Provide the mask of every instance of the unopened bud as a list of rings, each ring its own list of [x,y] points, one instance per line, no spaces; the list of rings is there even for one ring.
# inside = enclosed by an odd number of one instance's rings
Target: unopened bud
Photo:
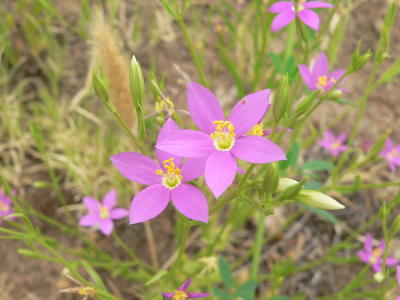
[[[343,209],[346,207],[334,199],[318,191],[312,190],[302,190],[299,195],[299,197],[295,200],[297,200],[312,207],[328,210],[334,210]]]
[[[277,190],[279,182],[279,168],[277,164],[275,163],[271,163],[267,165],[267,167],[266,174],[265,174],[263,182],[263,189],[266,194],[271,194]]]

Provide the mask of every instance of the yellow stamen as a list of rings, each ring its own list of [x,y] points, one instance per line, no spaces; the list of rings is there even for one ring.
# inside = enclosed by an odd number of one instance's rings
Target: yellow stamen
[[[10,208],[10,206],[0,201],[0,211],[5,213],[9,212]]]
[[[392,160],[393,158],[398,157],[400,156],[400,153],[396,150],[398,149],[394,148],[388,153],[388,160]]]
[[[109,209],[108,207],[103,205],[99,205],[100,217],[102,219],[108,219],[110,216]]]
[[[234,131],[235,129],[233,125],[230,121],[225,121],[221,120],[219,121],[215,121],[211,124],[215,125],[215,132],[210,135],[214,142],[214,145],[217,150],[224,151],[229,151],[233,147],[235,140],[235,135]]]
[[[332,145],[332,149],[334,149],[335,150],[340,148],[341,146],[341,142],[338,140],[336,140]]]
[[[174,163],[174,158],[170,158],[170,159],[163,161],[163,166],[166,171],[166,172],[160,169],[156,170],[155,174],[162,176],[164,176],[163,177],[162,181],[164,186],[170,189],[174,189],[175,188],[182,182],[183,178],[182,174],[181,173],[181,169],[177,167]]]
[[[183,300],[188,299],[188,295],[185,291],[177,290],[174,293],[174,295],[172,299],[175,300]]]
[[[260,123],[255,125],[248,131],[247,135],[253,135],[260,136],[264,136],[263,124]]]
[[[318,81],[317,86],[319,89],[324,89],[327,85],[331,83],[335,83],[336,81],[332,76],[329,81],[328,78],[325,74],[324,76],[322,76],[318,77]]]
[[[93,288],[89,287],[82,287],[78,290],[78,294],[84,296],[93,296],[95,292]]]
[[[375,264],[379,259],[383,253],[382,254],[382,250],[381,248],[377,248],[372,251],[372,255],[370,256],[370,260],[369,258],[371,264]]]
[[[156,102],[155,107],[155,111],[158,112],[163,111],[167,111],[170,115],[174,113],[175,109],[174,103],[168,98],[167,98],[163,100],[161,100]]]

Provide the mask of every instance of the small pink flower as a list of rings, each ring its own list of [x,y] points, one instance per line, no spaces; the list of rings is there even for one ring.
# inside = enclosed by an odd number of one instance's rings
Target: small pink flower
[[[184,215],[191,219],[206,223],[208,222],[208,204],[206,198],[198,188],[188,182],[195,179],[203,174],[205,161],[204,159],[189,159],[183,164],[181,158],[157,149],[158,164],[150,158],[137,152],[126,152],[117,154],[112,156],[111,160],[113,164],[121,173],[125,177],[133,181],[150,186],[141,191],[133,198],[130,210],[130,224],[134,224],[146,221],[155,217],[161,213],[167,206],[171,198],[176,209]],[[156,142],[161,142],[171,133],[180,130],[178,126],[172,119],[168,119],[160,131]]]
[[[366,263],[371,265],[375,272],[382,272],[383,255],[385,250],[385,241],[381,241],[377,247],[373,250],[372,239],[372,235],[368,232],[365,237],[364,244],[364,249],[358,251],[358,255],[361,260]],[[399,263],[397,259],[390,257],[386,257],[386,266],[393,266]]]
[[[324,138],[319,141],[319,145],[321,146],[330,152],[333,156],[337,157],[340,153],[344,152],[347,148],[347,146],[343,144],[347,137],[346,133],[342,133],[337,137],[335,137],[334,133],[330,130],[329,130],[325,132]]]
[[[2,219],[12,214],[14,214],[13,203],[11,197],[0,191],[0,224],[2,224]],[[11,192],[15,195],[15,191]],[[9,218],[9,220],[12,220],[12,218]]]
[[[271,27],[272,27],[272,31],[276,32],[285,27],[295,19],[296,15],[295,3],[292,1],[280,1],[275,3],[271,6],[269,11],[272,13],[276,13],[278,14],[273,20]],[[312,1],[300,0],[297,12],[299,19],[305,24],[314,30],[319,30],[320,23],[320,19],[318,15],[310,9],[317,8],[333,8],[334,6],[328,3],[320,1]]]
[[[238,158],[251,163],[264,164],[286,159],[285,154],[279,146],[264,137],[255,135],[246,135],[249,131],[261,121],[269,108],[269,90],[264,90],[247,95],[234,106],[228,119],[226,119],[219,101],[211,91],[198,83],[192,82],[188,84],[188,108],[193,121],[202,131],[188,130],[180,130],[168,136],[165,140],[157,142],[156,148],[178,156],[203,159],[206,163],[204,172],[206,183],[217,199],[233,182],[238,169],[236,161]]]
[[[193,279],[189,279],[181,285],[177,290],[172,293],[164,293],[163,291],[162,295],[166,298],[176,300],[194,299],[197,298],[204,298],[210,296],[210,294],[206,293],[193,293],[187,292],[187,290]]]
[[[101,232],[106,235],[110,235],[112,232],[114,227],[113,220],[116,220],[124,218],[128,216],[128,212],[126,209],[118,208],[114,208],[117,199],[116,195],[116,191],[112,189],[104,196],[102,204],[97,199],[90,197],[84,197],[83,201],[85,206],[89,211],[89,213],[83,216],[80,220],[80,225],[86,227],[94,226],[98,226]]]
[[[302,77],[308,88],[314,91],[321,89],[325,92],[329,91],[335,84],[347,71],[343,69],[339,69],[329,73],[329,64],[328,59],[325,53],[321,53],[315,62],[313,68],[311,69],[307,66],[302,64],[298,65],[299,70]],[[346,91],[346,89],[338,88],[339,90]]]
[[[386,141],[386,144],[382,152],[380,153],[382,157],[388,161],[391,171],[392,172],[396,172],[397,168],[397,166],[400,166],[400,144],[398,145],[394,145],[392,140],[389,137]]]

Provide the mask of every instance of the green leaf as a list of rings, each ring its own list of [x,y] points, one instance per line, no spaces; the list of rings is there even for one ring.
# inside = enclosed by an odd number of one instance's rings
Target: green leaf
[[[299,144],[298,143],[294,141],[293,143],[292,141],[291,147],[287,154],[287,160],[279,162],[279,166],[281,170],[285,170],[286,169],[290,166],[294,166],[296,164],[300,150]]]
[[[239,287],[234,295],[240,297],[245,300],[250,300],[254,299],[254,294],[257,286],[257,282],[253,280],[248,280],[240,286]]]
[[[223,300],[227,300],[234,299],[234,297],[230,295],[230,294],[223,290],[216,288],[212,288],[214,295]]]
[[[166,275],[168,274],[168,271],[164,270],[159,271],[154,277],[153,277],[147,282],[145,284],[146,286],[158,281]]]
[[[317,214],[323,218],[324,219],[335,225],[339,223],[339,221],[333,214],[328,211],[312,207],[309,206],[304,204],[301,204],[304,208]]]
[[[274,296],[276,297],[272,297],[265,300],[289,300],[291,299],[286,296]]]
[[[307,170],[322,171],[331,169],[335,166],[331,162],[322,160],[314,160],[306,163],[301,167],[302,169]]]
[[[232,275],[229,265],[223,258],[219,258],[218,262],[220,273],[221,278],[223,281],[225,285],[229,290],[233,288],[234,284],[233,276]]]

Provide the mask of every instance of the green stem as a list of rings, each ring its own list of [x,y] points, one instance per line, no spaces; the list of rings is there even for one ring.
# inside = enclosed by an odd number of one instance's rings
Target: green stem
[[[258,224],[256,234],[256,238],[254,246],[252,252],[252,260],[251,275],[251,279],[257,281],[258,277],[259,269],[260,267],[261,255],[264,242],[265,224],[265,216],[262,212],[258,212],[259,216],[258,217]]]
[[[200,78],[200,83],[206,86],[207,86],[207,82],[203,66],[202,60],[195,46],[194,45],[189,33],[183,20],[183,16],[177,16],[176,20],[181,31],[183,35],[185,41],[192,57],[198,74]]]
[[[178,247],[178,253],[176,258],[171,268],[170,274],[174,275],[174,274],[176,270],[181,264],[182,259],[185,251],[188,238],[189,237],[190,225],[187,220],[183,219],[183,216],[182,219],[182,230],[180,234],[180,239]]]

